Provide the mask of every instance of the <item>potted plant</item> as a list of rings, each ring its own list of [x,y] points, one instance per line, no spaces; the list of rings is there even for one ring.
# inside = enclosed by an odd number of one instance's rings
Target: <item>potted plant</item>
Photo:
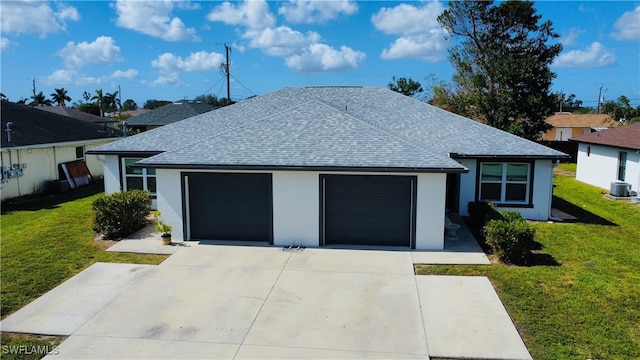
[[[159,217],[158,221],[155,227],[157,231],[161,233],[162,246],[163,245],[169,245],[172,243],[171,234],[172,226],[167,223],[163,222]]]

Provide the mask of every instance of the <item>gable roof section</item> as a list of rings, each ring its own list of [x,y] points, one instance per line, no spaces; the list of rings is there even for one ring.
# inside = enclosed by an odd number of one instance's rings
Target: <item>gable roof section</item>
[[[192,166],[252,166],[323,167],[374,167],[382,169],[447,169],[460,172],[465,169],[450,157],[497,157],[566,158],[565,154],[383,88],[333,87],[287,88],[155,129],[94,149],[91,153],[114,154],[127,152],[162,153],[139,163],[157,166],[187,165]]]
[[[553,115],[547,118],[546,122],[554,127],[581,128],[609,128],[621,125],[607,114],[578,114],[562,113]]]
[[[109,130],[105,130],[104,126],[90,123],[69,117],[56,114],[13,103],[1,101],[1,118],[2,128],[1,147],[3,148],[68,142],[108,138],[122,135],[119,131],[111,129],[114,136],[110,136]],[[6,128],[8,121],[13,123],[11,134],[12,140],[9,144]]]
[[[272,115],[247,121],[238,126],[196,143],[168,151],[156,156],[143,160],[138,164],[156,167],[168,166],[173,167],[177,164],[181,167],[223,167],[227,168],[235,166],[267,169],[273,167],[290,169],[302,166],[308,169],[353,168],[391,171],[413,169],[422,171],[431,170],[463,171],[464,169],[459,163],[416,145],[404,139],[351,116],[317,100],[311,100]]]
[[[631,124],[617,127],[572,138],[569,140],[572,141],[593,144],[603,145],[640,150],[640,122],[636,122]]]
[[[132,126],[162,126],[182,120],[204,113],[214,110],[216,108],[208,104],[189,102],[177,102],[162,106],[158,108],[134,117],[127,119],[127,125]]]

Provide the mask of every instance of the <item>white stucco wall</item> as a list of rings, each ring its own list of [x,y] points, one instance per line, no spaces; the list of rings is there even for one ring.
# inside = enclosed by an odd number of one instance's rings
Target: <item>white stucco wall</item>
[[[548,220],[550,214],[552,194],[553,170],[553,160],[536,160],[534,166],[533,197],[533,207],[517,207],[499,206],[499,210],[511,210],[520,212],[525,218],[533,220]],[[476,182],[478,167],[476,159],[463,159],[458,161],[463,165],[469,169],[469,172],[460,176],[460,191],[459,214],[463,216],[468,216],[467,202],[475,201],[476,197]]]
[[[582,182],[596,186],[610,191],[610,183],[617,181],[618,169],[618,157],[620,151],[627,151],[627,156],[626,173],[625,182],[630,183],[633,191],[640,192],[640,153],[634,150],[620,148],[607,146],[580,143],[578,149],[576,179]]]
[[[274,246],[287,246],[293,244],[314,247],[319,246],[320,228],[320,203],[320,174],[357,175],[382,175],[378,173],[345,173],[290,171],[277,171],[272,173],[273,215],[273,224]],[[442,249],[444,244],[444,210],[446,174],[417,174],[416,213],[416,249]],[[173,233],[173,241],[183,241],[189,237],[188,230],[183,227],[183,219],[188,215],[183,213],[181,174],[180,170],[157,169],[158,207],[164,220],[174,226]],[[415,174],[394,174],[401,176],[415,176]]]
[[[119,158],[117,155],[101,155],[104,156],[104,178],[105,194],[111,194],[121,191],[120,177]],[[95,155],[88,155],[89,158]]]
[[[1,152],[2,166],[10,166],[15,163],[21,163],[27,166],[24,170],[23,176],[7,179],[0,185],[1,200],[27,195],[44,191],[46,181],[59,179],[58,164],[76,160],[76,146],[85,146],[85,151],[102,144],[109,143],[111,139],[82,142],[76,142],[61,144],[55,146],[43,145],[29,147],[9,148],[3,148]],[[85,160],[88,168],[94,178],[100,178],[104,175],[103,158],[85,154]]]

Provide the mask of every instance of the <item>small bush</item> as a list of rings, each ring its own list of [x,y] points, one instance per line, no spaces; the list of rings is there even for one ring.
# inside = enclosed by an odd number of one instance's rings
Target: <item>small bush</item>
[[[490,220],[484,228],[486,236],[486,242],[492,249],[495,254],[505,263],[520,265],[526,265],[534,246],[535,229],[530,226],[526,221],[517,219],[515,215],[511,214],[507,214],[506,218],[511,218],[512,220]]]
[[[515,211],[501,211],[500,214],[502,217],[502,219],[508,222],[516,222],[525,221],[525,220],[519,212]]]
[[[129,235],[145,227],[146,225],[146,218],[151,210],[152,197],[148,191],[136,190],[129,190],[131,191],[120,192],[104,196],[94,201],[92,207],[95,212],[95,218],[93,226],[93,230],[101,234],[107,239],[120,238]]]
[[[468,211],[472,222],[477,225],[481,227],[491,220],[496,219],[501,219],[500,213],[498,212],[497,207],[494,203],[486,201],[475,201],[468,203]]]

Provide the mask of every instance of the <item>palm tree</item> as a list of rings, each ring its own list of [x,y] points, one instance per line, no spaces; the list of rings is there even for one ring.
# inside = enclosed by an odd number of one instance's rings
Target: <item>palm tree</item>
[[[100,109],[100,116],[103,117],[104,117],[104,106],[105,98],[103,94],[103,90],[101,88],[96,90],[96,95],[91,98],[91,100],[97,100],[98,105]]]
[[[56,88],[54,93],[50,95],[53,101],[54,102],[58,104],[60,106],[65,107],[65,103],[72,100],[71,99],[67,94],[67,90],[63,88],[58,89]]]
[[[107,93],[104,97],[105,109],[106,109],[111,112],[114,111],[118,111],[118,110],[121,106],[119,98],[117,97],[118,91],[113,92],[115,93]]]
[[[52,104],[50,100],[45,97],[42,91],[37,94],[33,93],[35,94],[31,97],[33,99],[31,103],[28,105],[33,106],[51,106]]]

